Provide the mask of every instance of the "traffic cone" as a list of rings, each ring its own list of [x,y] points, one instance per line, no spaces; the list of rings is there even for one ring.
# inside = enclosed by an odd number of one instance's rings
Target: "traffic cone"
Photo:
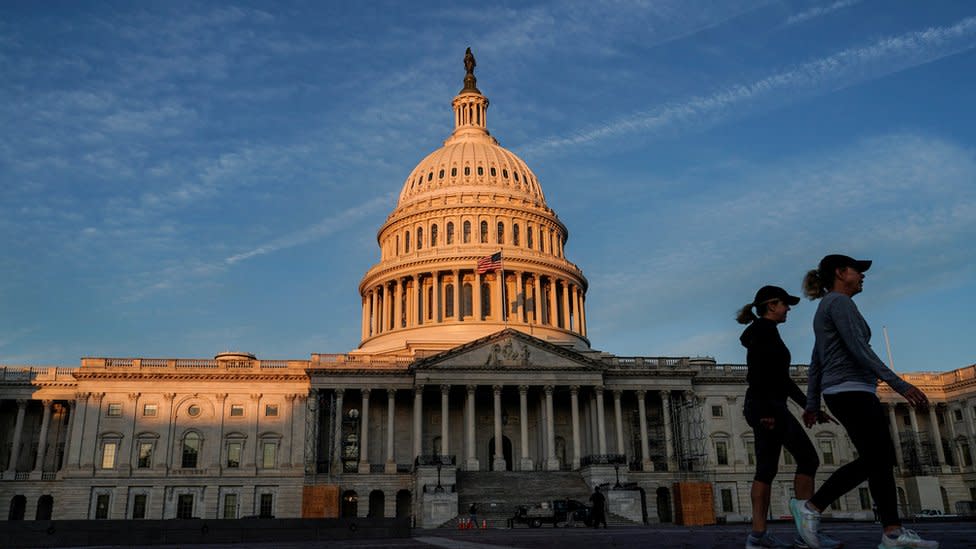
[[[488,528],[487,527],[486,519],[483,519],[481,528],[484,529]]]

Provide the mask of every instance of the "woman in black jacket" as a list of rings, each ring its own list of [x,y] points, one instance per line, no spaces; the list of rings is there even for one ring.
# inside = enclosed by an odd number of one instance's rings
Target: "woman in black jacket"
[[[766,285],[757,292],[753,301],[742,308],[736,317],[740,324],[749,324],[740,337],[740,341],[747,350],[747,388],[743,413],[748,424],[753,428],[755,440],[756,470],[751,490],[752,508],[752,531],[747,539],[746,548],[775,547],[793,547],[793,543],[780,541],[766,531],[766,520],[769,510],[772,481],[777,473],[781,451],[784,446],[792,455],[796,463],[794,486],[797,498],[803,498],[813,494],[815,474],[819,465],[818,455],[806,432],[787,407],[787,400],[791,398],[802,408],[806,405],[807,397],[790,376],[791,353],[779,335],[777,325],[786,321],[788,311],[801,300],[779,287]],[[820,547],[833,547],[833,542],[824,535]],[[823,414],[820,421],[826,421],[830,418]]]

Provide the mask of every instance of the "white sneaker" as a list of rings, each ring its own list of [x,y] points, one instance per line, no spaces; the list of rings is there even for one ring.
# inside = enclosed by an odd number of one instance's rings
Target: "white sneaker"
[[[882,541],[879,545],[877,549],[938,549],[940,544],[936,541],[922,539],[915,531],[903,528],[902,527],[900,535],[896,538],[892,538],[885,534],[882,535]]]
[[[789,508],[795,524],[798,533],[808,547],[815,549],[821,549],[820,539],[818,535],[820,520],[820,513],[809,509],[806,504],[808,500],[798,500],[792,497],[789,502]]]

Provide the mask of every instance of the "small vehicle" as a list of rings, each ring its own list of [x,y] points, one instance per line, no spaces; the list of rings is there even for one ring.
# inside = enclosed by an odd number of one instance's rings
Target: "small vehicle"
[[[557,527],[561,524],[568,526],[580,523],[590,526],[592,522],[592,511],[591,507],[577,500],[568,499],[543,502],[534,506],[523,505],[516,508],[515,514],[511,521],[512,527],[516,524],[525,524],[532,528],[538,528],[545,524],[552,524],[553,527]]]
[[[951,514],[947,514],[940,510],[934,509],[924,509],[914,515],[914,518],[919,519],[947,518],[957,517],[959,515]]]

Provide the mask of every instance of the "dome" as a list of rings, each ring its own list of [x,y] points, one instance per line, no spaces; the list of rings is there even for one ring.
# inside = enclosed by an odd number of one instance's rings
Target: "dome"
[[[377,233],[381,260],[363,276],[359,289],[362,299],[362,337],[359,352],[407,354],[447,349],[510,328],[556,343],[588,350],[585,316],[586,277],[563,254],[569,231],[547,205],[536,175],[518,156],[499,145],[486,126],[488,100],[475,85],[473,54],[466,54],[464,87],[453,100],[454,130],[441,147],[425,157],[413,169],[402,186],[398,203]]]

